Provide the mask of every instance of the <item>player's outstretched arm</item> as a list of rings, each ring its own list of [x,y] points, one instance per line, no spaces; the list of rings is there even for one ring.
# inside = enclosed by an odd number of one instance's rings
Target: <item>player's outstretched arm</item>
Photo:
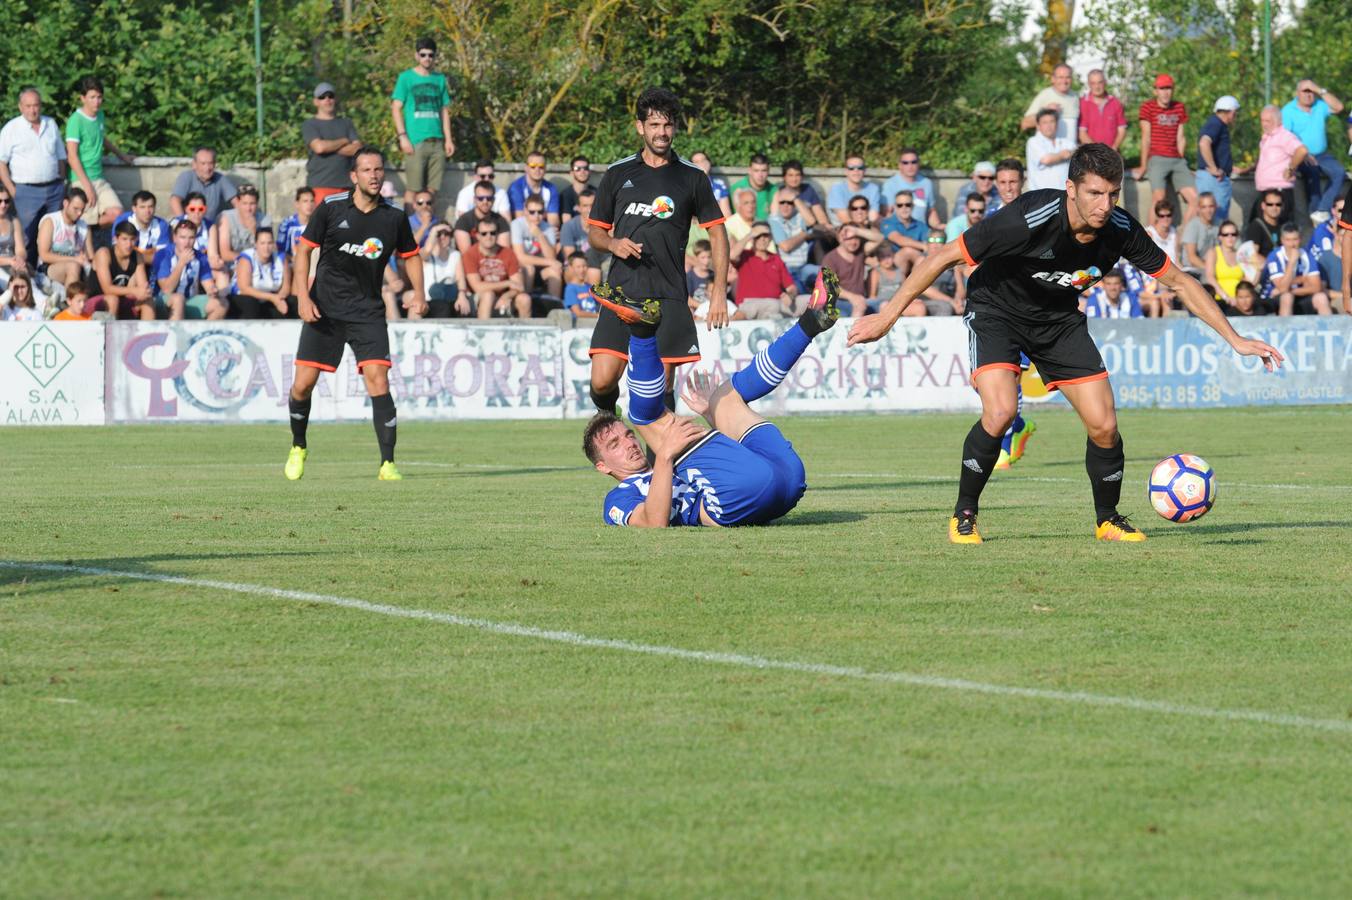
[[[1284,358],[1277,349],[1262,341],[1243,338],[1233,329],[1220,306],[1197,280],[1176,266],[1170,265],[1167,271],[1159,276],[1158,281],[1178,294],[1188,311],[1208,325],[1227,341],[1234,350],[1241,355],[1261,357],[1267,370],[1271,371],[1280,366]]]
[[[943,272],[965,261],[960,242],[954,241],[935,254],[924,258],[915,266],[897,291],[878,313],[858,318],[850,329],[848,341],[849,346],[877,341],[889,332],[908,306],[931,286]]]
[[[639,431],[654,453],[654,465],[647,498],[631,515],[628,523],[630,527],[651,528],[667,528],[670,523],[672,495],[674,483],[674,460],[682,451],[705,433],[704,429],[691,420],[682,417],[667,415],[653,425],[639,426]]]

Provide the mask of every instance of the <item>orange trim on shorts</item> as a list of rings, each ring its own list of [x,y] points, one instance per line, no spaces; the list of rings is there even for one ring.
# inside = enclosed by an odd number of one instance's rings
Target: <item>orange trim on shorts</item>
[[[999,369],[1003,369],[1015,372],[1021,372],[1021,368],[1018,364],[1004,363],[993,363],[984,365],[979,367],[970,374],[973,381],[977,376],[986,370]]]
[[[372,359],[370,360],[360,361],[356,364],[359,371],[364,367],[369,365],[382,366],[387,368],[392,367],[392,361],[381,359]]]
[[[336,367],[330,366],[321,363],[305,360],[297,359],[293,361],[296,366],[303,366],[310,367],[329,372],[336,372]]]
[[[1168,271],[1171,266],[1171,260],[1166,256],[1163,266],[1156,273],[1148,273],[1152,278],[1156,278]]]
[[[303,236],[299,236],[299,241],[314,249],[320,249],[320,244],[314,242],[308,239]]]
[[[965,235],[959,235],[956,241],[962,254],[968,265],[975,266],[980,265],[970,254],[966,246],[965,239]]]
[[[696,355],[677,357],[660,357],[661,361],[665,364],[681,364],[700,361],[701,356],[697,354]]]
[[[628,354],[623,352],[607,348],[589,348],[589,357],[600,355],[607,355],[616,357],[626,361],[629,359]]]
[[[1057,390],[1062,385],[1072,385],[1086,383],[1109,378],[1109,373],[1105,371],[1093,375],[1070,379],[1065,379],[1046,383],[1045,386],[1048,390]]]
[[[725,223],[727,217],[725,216],[714,220],[699,223],[700,227],[706,230],[716,225]]]
[[[589,217],[586,221],[588,225],[595,226],[608,231],[613,228],[613,223],[609,223],[593,219]]]

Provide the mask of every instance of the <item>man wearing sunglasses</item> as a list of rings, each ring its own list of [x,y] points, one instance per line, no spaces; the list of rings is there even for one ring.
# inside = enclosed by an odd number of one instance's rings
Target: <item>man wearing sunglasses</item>
[[[914,204],[913,215],[918,220],[931,228],[944,228],[943,223],[935,206],[938,196],[933,183],[929,177],[921,174],[921,161],[918,150],[912,147],[906,147],[901,150],[898,160],[898,170],[883,183],[881,193],[883,197],[890,199],[903,190],[911,192]]]
[[[473,207],[458,217],[454,224],[454,237],[457,250],[464,256],[477,241],[477,231],[480,224],[488,222],[493,224],[499,244],[504,247],[509,246],[509,224],[506,218],[494,209],[496,193],[493,183],[487,180],[482,180],[474,183],[471,198]]]
[[[561,222],[565,224],[573,218],[579,215],[578,202],[579,195],[590,186],[591,168],[590,162],[586,157],[577,156],[570,163],[570,180],[560,193],[559,200]]]
[[[405,207],[412,206],[415,194],[424,190],[437,194],[443,181],[445,161],[454,154],[455,147],[450,124],[450,100],[445,74],[432,71],[437,55],[436,42],[424,36],[415,42],[415,66],[400,73],[391,97],[391,110],[400,148],[405,158]]]
[[[495,166],[493,160],[481,159],[474,163],[474,175],[458,192],[455,204],[455,217],[458,218],[475,208],[475,192],[477,183],[486,181],[493,185],[495,177]],[[505,188],[494,187],[494,199],[491,205],[492,210],[505,218],[510,215],[510,208]]]
[[[976,194],[985,198],[987,207],[986,212],[991,215],[1001,207],[1001,199],[995,185],[996,167],[992,161],[982,160],[974,166],[970,180],[959,188],[954,205],[956,210],[963,210],[968,197]]]
[[[537,194],[542,198],[548,223],[556,228],[560,225],[560,195],[558,189],[546,179],[546,158],[542,153],[532,152],[527,155],[524,174],[513,181],[506,190],[511,210],[511,218],[517,219],[526,217],[526,207],[528,198]]]
[[[361,145],[355,126],[350,118],[336,116],[336,90],[330,82],[321,82],[313,90],[315,116],[306,120],[302,126],[302,136],[308,151],[306,174],[306,185],[314,189],[316,202],[321,202],[329,195],[350,189],[349,171],[351,157]]]
[[[1108,372],[1079,309],[1080,296],[1124,257],[1180,296],[1187,310],[1216,332],[1239,355],[1259,357],[1270,371],[1282,363],[1283,355],[1268,343],[1242,338],[1230,325],[1209,291],[1172,263],[1130,214],[1117,207],[1124,175],[1122,157],[1107,144],[1081,145],[1071,157],[1064,189],[1030,191],[920,263],[879,313],[855,321],[848,340],[851,345],[876,341],[888,333],[902,315],[943,272],[961,264],[973,266],[963,319],[968,330],[972,382],[981,398],[982,414],[966,436],[958,462],[958,497],[947,531],[951,543],[982,544],[977,527],[978,502],[999,457],[1003,437],[1016,414],[1021,352],[1035,363],[1049,390],[1061,390],[1080,417],[1086,431],[1085,467],[1091,486],[1097,541],[1142,542],[1146,537],[1118,511],[1125,461]]]
[[[875,223],[881,219],[881,190],[877,184],[865,180],[866,166],[862,157],[853,154],[845,160],[846,177],[844,181],[835,183],[828,191],[827,204],[835,221],[838,226],[850,223],[849,206],[857,198],[863,198],[871,211],[869,221]]]

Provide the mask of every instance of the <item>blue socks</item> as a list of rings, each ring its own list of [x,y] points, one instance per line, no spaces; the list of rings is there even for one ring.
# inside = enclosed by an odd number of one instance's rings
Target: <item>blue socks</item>
[[[639,425],[649,424],[660,418],[666,411],[664,398],[667,388],[664,366],[659,355],[656,337],[637,337],[631,335],[629,343],[629,363],[627,369],[629,400],[628,414],[631,421]]]
[[[812,338],[805,332],[800,324],[795,324],[776,339],[772,344],[758,352],[749,365],[733,375],[731,380],[734,388],[745,401],[750,402],[769,394],[780,384],[811,342]]]
[[[1001,444],[1003,450],[1007,453],[1012,453],[1012,442],[1014,433],[1022,429],[1025,423],[1021,415],[1023,400],[1023,394],[1020,380],[1017,384],[1017,400],[1016,415],[1010,427],[1003,436]]]

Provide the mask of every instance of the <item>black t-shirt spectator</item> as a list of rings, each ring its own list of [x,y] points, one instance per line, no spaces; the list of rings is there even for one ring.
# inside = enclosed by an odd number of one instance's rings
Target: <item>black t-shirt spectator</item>
[[[477,241],[476,231],[479,220],[473,209],[458,217],[454,224],[454,230],[464,232],[469,235],[472,242]],[[497,226],[499,235],[508,234],[510,230],[510,225],[505,218],[493,211],[488,218]]]
[[[1253,241],[1257,246],[1262,258],[1265,259],[1279,242],[1280,223],[1271,227],[1259,217],[1250,221],[1243,234],[1242,241]]]

